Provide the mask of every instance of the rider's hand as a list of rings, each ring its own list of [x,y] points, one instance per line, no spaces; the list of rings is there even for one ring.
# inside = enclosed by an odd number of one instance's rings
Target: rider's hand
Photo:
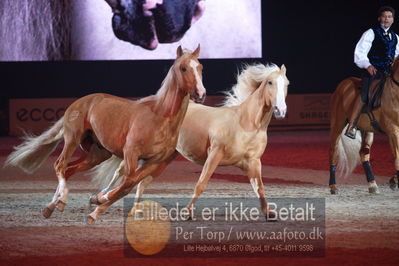
[[[374,66],[370,65],[367,69],[368,73],[372,76],[376,75],[377,71],[377,70]]]

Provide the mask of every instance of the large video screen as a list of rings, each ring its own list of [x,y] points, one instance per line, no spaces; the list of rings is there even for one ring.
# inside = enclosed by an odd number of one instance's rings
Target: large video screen
[[[37,61],[68,60],[147,60],[171,59],[175,57],[176,48],[180,45],[184,48],[192,50],[201,44],[201,58],[262,58],[261,9],[261,0],[73,0],[14,0],[12,1],[0,1],[0,61]]]

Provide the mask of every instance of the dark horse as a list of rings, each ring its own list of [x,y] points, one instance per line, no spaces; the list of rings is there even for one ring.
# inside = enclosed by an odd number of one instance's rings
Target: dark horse
[[[204,11],[204,0],[187,0],[183,1],[179,0],[106,0],[107,3],[111,6],[113,13],[112,25],[115,35],[120,39],[150,50],[156,49],[158,43],[172,43],[180,40],[191,26],[195,22],[201,17]]]

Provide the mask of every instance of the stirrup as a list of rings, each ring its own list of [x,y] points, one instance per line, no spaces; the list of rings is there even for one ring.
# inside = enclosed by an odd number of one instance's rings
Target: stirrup
[[[356,139],[357,127],[353,125],[348,125],[348,127],[344,135],[352,139]]]

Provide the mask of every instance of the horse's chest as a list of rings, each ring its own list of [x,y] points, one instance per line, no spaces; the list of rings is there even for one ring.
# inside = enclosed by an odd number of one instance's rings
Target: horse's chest
[[[266,136],[254,135],[241,135],[236,137],[235,142],[230,145],[226,145],[227,149],[226,150],[226,157],[233,161],[240,161],[243,159],[257,158],[262,155],[265,148],[266,142]]]
[[[144,157],[151,158],[157,160],[162,160],[170,156],[174,152],[177,142],[178,136],[178,132],[177,132],[169,127],[165,126],[160,126],[156,131],[152,132],[151,145],[148,145],[144,153]]]

